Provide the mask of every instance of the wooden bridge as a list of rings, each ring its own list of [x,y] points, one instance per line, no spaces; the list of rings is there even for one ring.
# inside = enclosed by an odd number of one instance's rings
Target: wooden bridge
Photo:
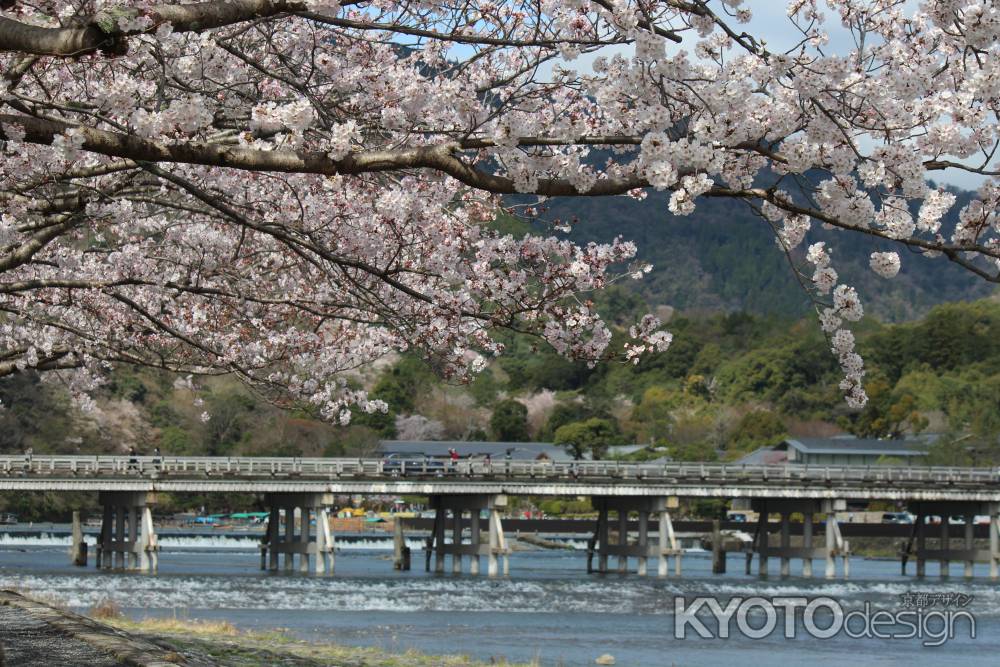
[[[993,579],[1000,568],[1000,469],[867,466],[748,465],[703,463],[635,463],[615,461],[567,462],[477,459],[456,461],[316,458],[99,456],[0,456],[0,491],[98,491],[105,511],[97,551],[97,565],[155,571],[157,546],[150,508],[159,492],[263,493],[270,514],[261,550],[261,568],[277,569],[283,553],[285,570],[294,569],[295,554],[301,571],[333,572],[335,545],[327,517],[336,495],[425,495],[436,512],[427,545],[426,567],[443,573],[445,556],[451,556],[453,572],[460,572],[467,555],[472,573],[478,573],[480,557],[487,556],[490,576],[509,571],[503,521],[508,496],[590,496],[597,513],[587,570],[606,573],[610,556],[618,558],[618,571],[627,571],[629,558],[635,558],[638,572],[645,575],[648,558],[655,559],[659,575],[666,576],[670,557],[679,575],[681,556],[670,514],[682,498],[719,498],[759,513],[752,550],[757,555],[760,575],[767,575],[769,557],[780,559],[780,573],[789,574],[790,559],[802,559],[803,573],[810,576],[814,559],[825,560],[827,577],[835,576],[837,557],[846,576],[850,549],[835,517],[850,502],[891,501],[906,505],[917,517],[902,555],[903,563],[913,558],[921,575],[927,560],[939,560],[944,574],[950,561],[965,562],[965,575],[972,576],[972,562],[988,562]],[[929,517],[964,516],[962,536],[951,536],[948,519],[933,527],[927,522]],[[988,548],[975,548],[975,517],[988,517]],[[408,568],[401,523],[397,527],[397,567]],[[801,518],[801,546],[791,546],[792,514]],[[815,518],[822,517],[823,544],[814,543]],[[961,548],[953,549],[953,537],[962,539]],[[771,543],[771,532],[777,532],[778,544]]]

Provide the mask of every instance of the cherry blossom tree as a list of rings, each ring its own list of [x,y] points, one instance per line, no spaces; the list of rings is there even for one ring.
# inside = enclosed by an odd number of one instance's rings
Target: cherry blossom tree
[[[381,408],[347,385],[344,374],[392,351],[418,351],[454,378],[466,379],[502,350],[493,333],[506,328],[538,335],[568,357],[597,360],[612,338],[587,296],[618,278],[642,277],[631,242],[578,246],[553,237],[501,235],[488,224],[513,193],[533,197],[644,196],[650,190],[670,190],[668,215],[692,215],[701,196],[740,199],[767,220],[817,304],[817,313],[846,374],[842,386],[850,405],[863,405],[863,365],[846,325],[864,314],[857,292],[838,280],[833,243],[796,251],[813,224],[889,241],[914,255],[941,256],[990,281],[1000,282],[997,168],[1000,10],[987,0],[792,0],[782,31],[799,36],[793,47],[777,52],[744,30],[754,7],[739,0],[293,1],[3,0],[0,4],[0,202],[0,376],[27,368],[56,372],[83,396],[109,363],[125,362],[193,373],[233,373],[258,387],[313,402],[328,418],[350,420],[349,407]],[[941,223],[956,197],[927,183],[943,172],[975,174],[983,184],[949,229]],[[625,358],[668,347],[671,336],[649,315],[631,328]],[[898,251],[872,254],[871,269],[888,279],[900,269]],[[851,37],[846,48],[830,47],[828,30]]]

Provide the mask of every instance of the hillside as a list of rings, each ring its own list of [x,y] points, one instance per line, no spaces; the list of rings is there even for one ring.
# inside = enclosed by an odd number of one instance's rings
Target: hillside
[[[547,201],[543,218],[574,223],[569,237],[579,242],[608,241],[618,236],[637,242],[640,258],[653,264],[654,270],[634,287],[650,303],[667,305],[686,311],[744,311],[758,314],[803,315],[810,307],[785,258],[776,246],[769,226],[742,203],[719,199],[699,199],[697,211],[690,217],[675,217],[668,211],[666,194],[653,192],[642,202],[627,198],[557,198]],[[834,250],[834,265],[844,280],[858,288],[867,311],[886,321],[904,321],[925,314],[931,306],[945,302],[980,298],[992,294],[996,287],[941,259],[928,259],[907,252],[896,246],[851,233],[821,230],[817,224],[800,248],[800,255],[809,243],[826,239]],[[897,277],[888,281],[873,274],[867,263],[871,251],[900,250],[903,268]],[[957,212],[970,198],[969,192],[958,192],[958,201],[945,219],[945,226],[957,220]],[[537,233],[549,233],[548,225],[537,224]]]

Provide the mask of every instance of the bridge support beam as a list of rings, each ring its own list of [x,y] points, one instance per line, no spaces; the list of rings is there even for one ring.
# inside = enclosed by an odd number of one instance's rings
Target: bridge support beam
[[[294,556],[299,555],[299,571],[304,574],[310,572],[310,560],[315,574],[333,574],[335,562],[334,554],[335,550],[334,536],[330,528],[328,508],[333,504],[332,494],[318,493],[273,493],[266,496],[265,503],[269,510],[267,529],[260,545],[261,555],[261,569],[278,570],[280,556],[284,554],[284,571],[294,572]],[[311,538],[311,524],[315,520],[316,538]],[[282,515],[284,519],[284,530],[282,535],[281,524]]]
[[[140,492],[103,492],[99,493],[99,501],[103,506],[103,517],[100,537],[98,542],[95,561],[96,567],[107,569],[116,568],[144,572],[156,572],[158,568],[158,546],[150,506],[156,503],[156,493]]]
[[[617,571],[625,574],[628,570],[628,557],[637,558],[637,573],[644,577],[647,573],[649,558],[656,558],[658,576],[665,577],[668,572],[668,557],[673,556],[675,560],[675,575],[681,575],[681,556],[683,552],[679,547],[668,510],[679,506],[675,497],[615,497],[604,496],[592,498],[592,504],[599,514],[594,536],[588,541],[587,572],[607,573],[609,555],[618,557]],[[628,520],[630,512],[636,512],[638,516],[638,532],[636,544],[628,544]],[[657,515],[657,542],[651,543],[649,539],[650,515]],[[611,543],[610,512],[615,512],[617,521],[616,542]],[[598,558],[598,568],[594,570],[593,561],[595,554]]]
[[[88,553],[88,544],[84,539],[79,511],[73,511],[72,516],[72,530],[70,554],[72,565],[84,567],[87,565]]]
[[[790,560],[802,559],[802,576],[812,576],[812,559],[822,559],[826,562],[825,573],[826,578],[836,577],[836,557],[842,557],[842,577],[849,577],[849,543],[842,537],[836,517],[836,512],[846,507],[845,501],[838,500],[781,499],[762,499],[752,501],[752,508],[760,515],[752,548],[758,554],[758,573],[763,579],[769,575],[769,556],[780,558],[780,575],[785,578],[791,574]],[[813,518],[816,513],[825,513],[825,545],[819,548],[813,545]],[[803,514],[802,546],[791,546],[791,514]],[[781,516],[778,524],[779,546],[771,546],[770,539],[771,525],[768,518],[771,513]],[[747,570],[749,574],[751,553],[747,553]]]
[[[501,561],[503,576],[509,575],[509,559],[510,549],[504,536],[501,515],[507,504],[507,497],[503,495],[436,495],[430,497],[430,505],[436,512],[431,536],[427,539],[425,569],[429,572],[433,556],[435,573],[444,573],[445,555],[451,556],[452,574],[460,574],[463,570],[463,555],[470,558],[469,573],[475,575],[480,574],[480,557],[487,556],[487,576],[494,577],[499,576]],[[484,510],[488,512],[488,539],[483,541],[479,517]],[[464,527],[469,526],[470,541],[467,545],[463,543]],[[446,542],[445,536],[449,518],[452,536],[451,542]]]
[[[916,560],[916,576],[921,578],[926,575],[926,561],[936,559],[939,563],[939,571],[942,578],[949,577],[951,561],[964,562],[963,575],[970,579],[974,574],[974,563],[979,562],[989,563],[990,579],[997,580],[1000,568],[1000,503],[939,501],[909,503],[909,511],[917,516],[911,537],[901,548],[901,570],[905,575],[907,561],[912,554]],[[976,516],[988,517],[989,527],[988,531],[989,541],[988,548],[976,548],[974,538]],[[931,516],[940,518],[938,543],[936,549],[927,547],[927,531],[933,527],[927,522]],[[962,517],[962,523],[953,527],[962,537],[961,549],[952,549],[953,537],[949,517]]]
[[[410,549],[406,544],[405,534],[403,524],[403,520],[398,516],[394,518],[394,557],[393,561],[395,570],[408,571],[411,569],[411,556]]]

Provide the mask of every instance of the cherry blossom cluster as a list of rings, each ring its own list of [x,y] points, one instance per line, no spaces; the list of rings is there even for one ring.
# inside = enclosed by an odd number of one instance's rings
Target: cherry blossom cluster
[[[783,33],[795,42],[778,51],[745,26],[763,1],[475,0],[458,4],[428,0],[228,0],[225,4],[162,0],[34,0],[3,4],[0,30],[0,375],[29,367],[70,375],[82,395],[109,362],[142,363],[194,373],[232,372],[259,387],[313,402],[331,419],[348,420],[348,409],[380,410],[345,379],[349,371],[391,351],[417,350],[449,375],[466,380],[502,349],[493,332],[506,327],[542,337],[567,356],[594,361],[606,353],[612,332],[593,310],[588,295],[621,276],[644,273],[630,262],[636,248],[625,241],[582,247],[542,235],[514,238],[491,232],[489,223],[512,195],[641,197],[651,188],[670,192],[664,216],[696,214],[703,197],[731,197],[762,213],[791,260],[810,264],[821,325],[832,337],[863,313],[857,293],[841,282],[829,259],[835,240],[802,249],[813,223],[961,265],[980,278],[1000,283],[1000,171],[995,159],[1000,142],[1000,18],[989,0],[792,0]],[[845,333],[834,341],[849,403],[863,403],[862,366]],[[632,328],[626,358],[665,348],[670,337],[648,318]],[[971,201],[955,213],[955,194],[930,182],[946,172],[975,174],[983,183]],[[878,248],[870,267],[884,278],[899,272],[899,254]]]
[[[806,258],[815,268],[813,283],[817,292],[823,295],[832,294],[832,304],[821,308],[819,315],[822,330],[829,335],[833,352],[837,357],[844,375],[840,385],[849,406],[859,408],[864,406],[868,399],[863,386],[863,378],[865,374],[863,360],[855,351],[855,338],[850,330],[842,326],[844,321],[857,322],[863,317],[863,308],[855,288],[842,284],[837,284],[837,274],[831,265],[831,258],[824,242],[817,242],[809,246]],[[876,259],[873,253],[872,263],[874,268]]]
[[[873,271],[884,278],[891,278],[897,275],[900,269],[900,259],[898,253],[894,252],[873,252],[870,257],[870,265]]]

